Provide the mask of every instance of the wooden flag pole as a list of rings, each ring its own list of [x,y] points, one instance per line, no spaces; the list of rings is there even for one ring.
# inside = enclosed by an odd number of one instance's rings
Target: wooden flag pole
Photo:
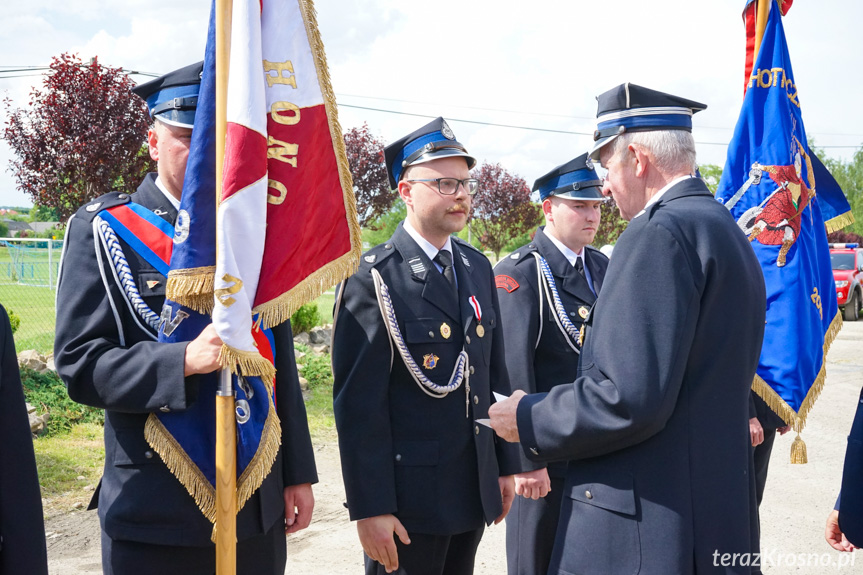
[[[756,73],[757,58],[763,38],[767,23],[770,7],[770,3],[775,0],[757,0],[756,28],[755,37],[755,43],[753,53],[753,59],[752,63],[753,67],[753,74]]]
[[[216,534],[216,575],[236,575],[236,525],[237,503],[236,476],[237,461],[236,452],[236,431],[235,408],[231,372],[222,368],[216,400]],[[216,0],[216,202],[218,206],[221,196],[226,133],[226,107],[229,67],[232,0]]]

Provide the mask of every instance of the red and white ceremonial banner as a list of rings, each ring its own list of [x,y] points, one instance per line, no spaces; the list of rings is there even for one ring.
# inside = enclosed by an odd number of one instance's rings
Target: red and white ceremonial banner
[[[300,307],[355,271],[362,251],[351,178],[322,46],[311,0],[234,0],[227,102],[227,129],[222,195],[217,218],[217,252],[213,322],[224,344],[222,365],[245,375],[272,375],[272,365],[259,355],[251,334],[254,313],[264,328],[286,321]]]

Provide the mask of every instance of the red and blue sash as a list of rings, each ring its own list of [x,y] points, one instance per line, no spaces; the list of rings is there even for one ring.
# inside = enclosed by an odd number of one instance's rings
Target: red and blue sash
[[[139,255],[161,274],[167,277],[173,248],[174,226],[169,223],[148,209],[136,203],[130,203],[105,209],[100,215],[110,226],[115,233]]]

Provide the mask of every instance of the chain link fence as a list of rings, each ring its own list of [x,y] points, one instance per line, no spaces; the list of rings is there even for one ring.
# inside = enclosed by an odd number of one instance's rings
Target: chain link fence
[[[52,352],[56,317],[55,308],[55,293],[63,240],[11,238],[0,238],[0,301],[10,314],[16,316],[20,321],[15,337],[17,352],[34,349],[44,354]]]

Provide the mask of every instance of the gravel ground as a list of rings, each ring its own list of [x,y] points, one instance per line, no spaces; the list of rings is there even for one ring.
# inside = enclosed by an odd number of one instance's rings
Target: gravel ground
[[[863,558],[860,551],[850,554],[840,554],[828,546],[823,538],[825,520],[834,503],[839,488],[846,440],[863,382],[863,321],[845,324],[828,356],[827,384],[810,417],[803,437],[807,445],[809,461],[808,465],[791,465],[789,457],[793,433],[777,438],[772,456],[770,473],[762,507],[762,548],[765,575],[823,575],[834,572],[846,575],[863,574]],[[340,474],[337,445],[331,440],[316,445],[320,482],[315,488],[316,508],[314,520],[308,529],[289,538],[287,573],[309,575],[357,574],[362,572],[362,554],[355,530],[343,506],[344,492]],[[95,512],[77,511],[49,518],[46,523],[50,574],[55,575],[100,574],[99,527]],[[505,574],[504,529],[503,525],[487,529],[478,553],[476,575]]]

